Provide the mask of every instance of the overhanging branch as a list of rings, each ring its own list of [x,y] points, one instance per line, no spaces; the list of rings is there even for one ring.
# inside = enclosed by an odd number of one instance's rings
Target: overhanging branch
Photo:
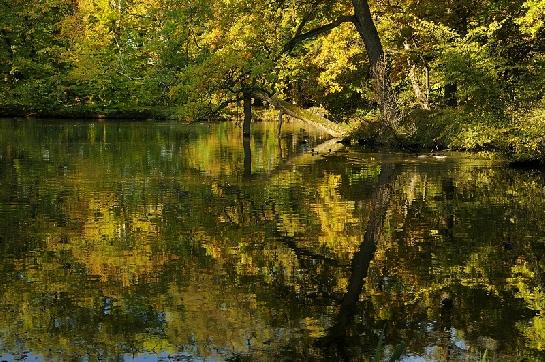
[[[285,45],[283,49],[284,53],[289,53],[294,49],[297,44],[301,42],[315,37],[321,34],[326,33],[341,25],[341,24],[349,22],[354,23],[355,21],[355,16],[341,16],[334,21],[301,34],[301,28],[299,28],[294,37]]]
[[[218,114],[224,109],[228,106],[233,103],[236,103],[242,100],[242,97],[238,97],[234,98],[228,99],[222,102],[214,108],[209,110],[206,114],[199,118],[199,120],[208,120],[209,118]]]

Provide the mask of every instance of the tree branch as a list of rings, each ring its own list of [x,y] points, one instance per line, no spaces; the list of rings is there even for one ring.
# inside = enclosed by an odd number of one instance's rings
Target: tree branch
[[[305,26],[311,18],[311,13],[309,13],[305,15],[296,29],[294,36],[294,38],[300,36]]]
[[[284,47],[283,52],[286,53],[290,53],[294,49],[297,44],[301,42],[315,37],[321,34],[326,33],[341,25],[341,24],[349,22],[354,23],[356,18],[352,15],[344,15],[346,16],[341,16],[332,22],[316,28],[304,33],[301,33],[304,22],[298,27],[296,34]]]
[[[242,97],[235,97],[237,98],[228,99],[222,102],[216,107],[212,109],[211,109],[204,115],[198,118],[198,120],[209,120],[209,118],[218,114],[225,108],[231,104],[236,103],[242,100]]]

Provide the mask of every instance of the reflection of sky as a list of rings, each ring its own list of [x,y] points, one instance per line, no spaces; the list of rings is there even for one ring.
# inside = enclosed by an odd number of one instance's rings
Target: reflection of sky
[[[402,362],[417,362],[432,361],[430,360],[420,356],[412,355],[408,355],[406,356],[402,356],[400,360]]]
[[[123,361],[130,362],[151,362],[168,361],[189,360],[197,362],[204,361],[214,362],[216,359],[207,358],[205,359],[194,357],[190,354],[178,353],[174,355],[164,352],[159,353],[155,353],[127,354],[123,355]],[[29,352],[26,352],[19,355],[8,354],[0,355],[0,362],[41,362],[46,360],[41,356],[35,355]],[[87,362],[89,359],[84,357],[81,361]]]
[[[194,361],[196,362],[205,361],[212,362],[219,360],[211,358],[208,357],[205,359],[197,357],[194,357],[190,354],[178,353],[174,355],[170,354],[166,352],[162,352],[157,354],[145,353],[133,355],[123,355],[123,361],[128,362],[146,362],[179,361]]]
[[[196,357],[189,353],[179,353],[173,354],[166,352],[160,352],[156,353],[123,354],[122,360],[126,362],[145,362],[178,361],[185,361],[185,360],[198,362],[203,361],[213,362],[220,360],[210,357],[204,358]],[[0,354],[0,362],[40,362],[47,361],[42,356],[36,355],[30,352],[24,352],[18,355],[10,354]],[[90,358],[84,357],[80,360],[83,362],[88,362]]]
[[[464,356],[463,353],[469,351],[469,347],[466,342],[466,341],[460,338],[458,331],[454,328],[450,328],[449,332],[450,336],[450,346],[441,346],[433,345],[425,347],[425,355],[409,354],[402,356],[400,360],[402,362],[421,362],[436,361],[438,360],[437,356],[441,355],[441,352],[446,348],[448,348],[448,355],[451,357]]]
[[[24,352],[23,354],[17,355],[10,354],[0,355],[0,361],[3,362],[12,362],[19,361],[30,362],[37,361],[35,362],[41,361],[39,362],[44,361],[43,357],[35,355],[30,352]]]
[[[451,328],[450,332],[451,334],[451,343],[452,343],[458,348],[462,350],[468,350],[468,346],[467,346],[465,341],[459,337],[459,336],[456,329],[455,328]]]

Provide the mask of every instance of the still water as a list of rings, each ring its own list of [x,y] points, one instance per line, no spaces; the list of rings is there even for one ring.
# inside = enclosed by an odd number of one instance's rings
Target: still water
[[[452,154],[442,157],[366,152],[327,141],[326,135],[304,130],[296,123],[287,123],[278,138],[275,124],[255,123],[251,140],[243,143],[240,125],[229,123],[184,125],[163,123],[1,120],[0,129],[0,360],[132,361],[217,360],[368,360],[378,357],[387,360],[399,351],[404,361],[499,360],[544,360],[545,345],[545,227],[544,176],[541,172],[509,169],[500,161],[478,160],[466,155]],[[370,264],[362,271],[355,266],[365,259],[367,236],[377,249],[368,254]]]

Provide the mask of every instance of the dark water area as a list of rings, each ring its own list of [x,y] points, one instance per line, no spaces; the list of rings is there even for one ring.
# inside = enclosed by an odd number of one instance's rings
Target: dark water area
[[[324,134],[306,131],[297,123],[287,123],[278,138],[275,123],[255,123],[251,140],[244,142],[239,124],[231,123],[185,125],[168,123],[4,120],[0,121],[0,360],[48,361],[303,360],[387,360],[399,350],[403,361],[545,360],[545,178],[542,172],[510,169],[502,162],[460,154],[433,156],[365,152],[329,141]],[[376,225],[367,275],[349,313],[345,307],[351,288],[365,278],[353,265],[361,258],[369,225]],[[339,328],[340,317],[348,315],[347,322]]]

